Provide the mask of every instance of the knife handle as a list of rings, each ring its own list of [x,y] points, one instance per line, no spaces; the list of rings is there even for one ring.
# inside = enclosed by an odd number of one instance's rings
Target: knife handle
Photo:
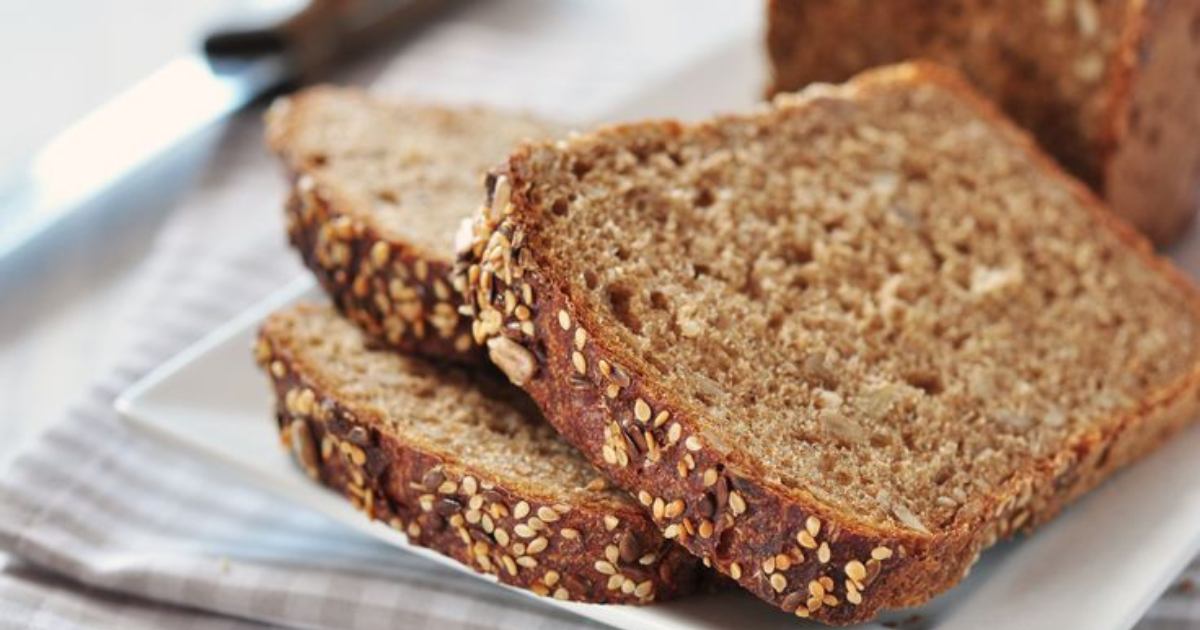
[[[227,20],[204,39],[204,52],[211,61],[237,60],[241,61],[268,55],[284,56],[289,64],[293,80],[308,81],[320,76],[337,60],[385,39],[399,27],[416,23],[433,11],[450,3],[446,0],[309,0],[305,2],[281,3],[277,0],[252,0],[234,17]]]

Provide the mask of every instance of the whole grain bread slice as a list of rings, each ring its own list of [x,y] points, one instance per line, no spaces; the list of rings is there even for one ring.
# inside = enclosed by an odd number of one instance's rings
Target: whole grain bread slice
[[[255,357],[272,379],[281,439],[310,477],[344,494],[359,510],[406,533],[411,543],[434,549],[482,573],[545,596],[582,602],[644,604],[684,595],[697,587],[700,561],[665,538],[626,493],[610,488],[598,473],[542,419],[525,395],[488,371],[450,367],[371,348],[363,332],[328,307],[302,305],[274,314],[262,326]]]
[[[998,539],[1037,526],[1115,470],[1143,455],[1194,417],[1200,392],[1200,300],[1190,282],[1152,253],[1147,243],[1058,168],[952,72],[928,64],[907,64],[866,73],[843,86],[820,85],[752,113],[690,125],[649,121],[520,148],[488,180],[489,200],[461,266],[477,316],[473,332],[512,381],[529,391],[558,431],[615,481],[635,493],[665,533],[765,600],[801,616],[839,624],[867,620],[880,609],[919,604],[959,582],[982,551]]]
[[[480,184],[487,169],[501,160],[518,140],[551,136],[556,127],[528,116],[478,107],[459,108],[381,101],[355,89],[319,86],[275,102],[266,117],[266,139],[289,173],[293,185],[286,205],[288,238],[341,311],[375,338],[399,350],[472,362],[482,359],[469,336],[469,322],[459,314],[460,300],[447,279],[453,263],[453,238],[460,223],[478,210]]]

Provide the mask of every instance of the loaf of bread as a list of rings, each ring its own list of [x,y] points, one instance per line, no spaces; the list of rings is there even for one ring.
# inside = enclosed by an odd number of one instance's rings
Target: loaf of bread
[[[471,362],[482,357],[468,336],[469,322],[458,313],[460,302],[447,277],[453,262],[453,239],[461,221],[477,212],[482,176],[520,139],[549,136],[552,126],[526,116],[480,108],[452,109],[438,106],[383,103],[355,89],[316,87],[276,102],[267,114],[267,142],[284,163],[293,184],[287,208],[289,238],[339,309],[376,339],[396,349]]]
[[[406,533],[411,543],[434,549],[502,582],[556,598],[582,602],[644,604],[685,594],[697,587],[700,560],[663,538],[652,522],[624,492],[609,489],[604,479],[545,423],[525,395],[488,371],[443,366],[371,348],[360,330],[328,307],[297,306],[271,316],[262,327],[255,356],[273,382],[281,438],[310,477],[342,493],[362,512]]]
[[[615,481],[636,494],[663,532],[765,600],[797,615],[837,624],[864,621],[883,608],[914,606],[958,583],[985,547],[1041,523],[1114,471],[1142,456],[1194,417],[1200,395],[1200,299],[1192,285],[1080,184],[1071,179],[952,71],[923,63],[874,70],[842,86],[818,85],[757,112],[688,125],[666,121],[615,126],[555,143],[526,144],[488,177],[488,200],[459,266],[478,316],[473,332],[512,381],[529,391],[558,431]]]
[[[767,45],[773,68],[772,92],[795,90],[815,81],[839,82],[868,67],[923,57],[960,68],[985,95],[999,103],[1005,112],[1033,133],[1048,152],[1102,195],[1113,209],[1161,245],[1180,235],[1200,202],[1200,30],[1200,0],[1040,0],[1028,2],[889,0],[773,0],[769,1]]]

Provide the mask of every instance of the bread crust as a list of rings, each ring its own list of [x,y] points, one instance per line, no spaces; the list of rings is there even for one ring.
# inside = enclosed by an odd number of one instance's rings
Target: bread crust
[[[531,149],[525,146],[488,178],[488,200],[471,249],[460,254],[460,271],[471,308],[477,309],[474,338],[493,350],[492,359],[538,402],[549,421],[599,469],[636,495],[666,534],[764,600],[799,616],[837,625],[867,621],[881,609],[918,605],[959,582],[985,547],[1019,530],[1027,531],[1054,516],[1063,506],[1185,425],[1197,413],[1200,367],[1145,399],[1137,408],[1105,425],[1105,430],[1078,434],[1053,455],[1031,462],[993,495],[971,521],[956,522],[950,529],[929,533],[866,520],[824,504],[808,493],[772,482],[754,460],[719,444],[706,444],[697,434],[698,409],[646,375],[650,370],[569,299],[572,281],[548,265],[536,247],[534,201],[528,197]],[[849,84],[862,92],[892,81],[934,82],[958,94],[1033,154],[1036,163],[1062,181],[1107,229],[1192,297],[1193,313],[1200,320],[1200,299],[1188,280],[1153,254],[1145,240],[1103,208],[1099,201],[1037,150],[1029,136],[1013,127],[955,73],[930,64],[914,63],[863,74]],[[505,293],[517,294],[531,316],[523,320],[505,308]],[[683,126],[666,122],[668,133],[681,133]]]
[[[256,359],[272,380],[281,442],[309,477],[344,495],[359,511],[406,534],[410,542],[446,555],[479,573],[490,574],[505,584],[533,591],[539,595],[581,602],[643,605],[688,594],[701,583],[701,563],[677,545],[665,540],[646,516],[631,504],[566,505],[531,488],[506,486],[451,455],[430,451],[379,429],[384,420],[347,407],[279,341],[263,330],[255,349]]]
[[[470,319],[460,315],[461,294],[453,290],[451,275],[453,264],[449,259],[436,256],[415,245],[385,237],[351,210],[341,207],[307,174],[292,172],[292,189],[286,206],[288,239],[342,314],[356,323],[377,342],[399,351],[477,365],[486,363],[483,353],[470,340]]]

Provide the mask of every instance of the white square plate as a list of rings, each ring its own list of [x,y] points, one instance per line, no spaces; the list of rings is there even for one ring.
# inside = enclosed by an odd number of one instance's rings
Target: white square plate
[[[1139,465],[1116,476],[1032,537],[991,550],[964,583],[922,608],[890,614],[882,620],[904,621],[901,627],[946,629],[1055,628],[1122,629],[1133,625],[1200,548],[1200,427],[1196,425]],[[309,481],[279,448],[266,380],[255,367],[248,351],[259,323],[272,310],[299,299],[318,297],[310,280],[302,279],[221,328],[145,377],[120,397],[116,408],[135,426],[243,473],[248,480],[411,553],[417,553],[481,579],[492,580],[438,554],[410,545],[402,533],[366,520],[343,499]],[[755,44],[742,38],[614,111],[614,117],[677,112],[689,116],[750,104],[762,84],[762,67]],[[560,602],[512,589],[544,604],[557,606],[619,628],[662,629],[742,627],[769,628],[796,627],[800,622],[740,592],[690,598],[650,607],[606,606]],[[1200,241],[1194,232],[1174,257],[1194,275],[1200,263]]]

